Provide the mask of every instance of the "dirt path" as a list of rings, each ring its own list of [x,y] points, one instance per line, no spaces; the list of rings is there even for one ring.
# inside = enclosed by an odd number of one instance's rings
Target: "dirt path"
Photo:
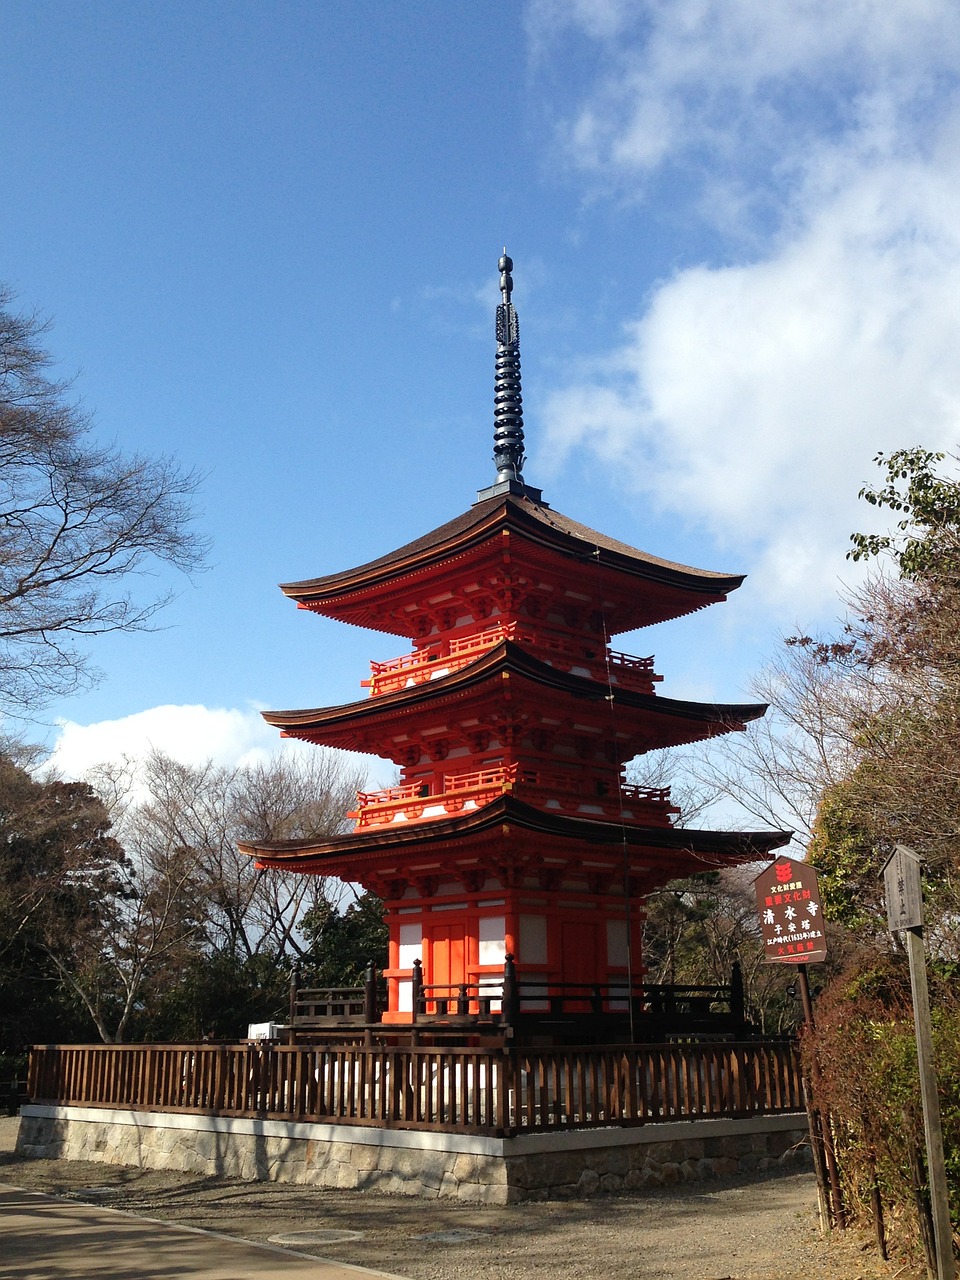
[[[543,1280],[548,1276],[573,1280],[784,1280],[785,1276],[818,1280],[918,1280],[914,1271],[880,1261],[876,1249],[851,1233],[824,1242],[817,1227],[815,1183],[811,1174],[783,1174],[750,1182],[730,1179],[663,1190],[649,1196],[483,1208],[438,1201],[197,1177],[173,1172],[143,1171],[97,1163],[19,1160],[13,1153],[16,1122],[0,1119],[0,1181],[80,1199],[147,1216],[263,1242],[278,1234],[311,1232],[325,1236],[313,1243],[298,1239],[291,1248],[340,1261],[373,1267],[418,1280]],[[349,1237],[336,1242],[328,1237],[342,1232]]]

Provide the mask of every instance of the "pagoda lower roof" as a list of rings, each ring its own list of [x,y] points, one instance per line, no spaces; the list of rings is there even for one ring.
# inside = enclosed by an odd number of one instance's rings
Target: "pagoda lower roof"
[[[564,565],[569,575],[571,563],[581,566],[581,578],[604,594],[619,580],[621,590],[632,581],[633,605],[620,605],[612,619],[611,635],[677,617],[722,600],[743,582],[744,576],[698,569],[656,557],[577,522],[526,495],[508,494],[482,499],[463,514],[402,547],[356,567],[320,577],[281,584],[282,591],[306,609],[396,635],[417,635],[412,618],[405,619],[396,607],[396,596],[415,591],[418,581],[440,584],[450,562],[504,548],[504,534],[512,536],[511,553],[513,563],[552,561]]]
[[[337,876],[360,884],[396,873],[408,876],[424,865],[450,870],[477,856],[497,857],[508,866],[512,856],[538,851],[557,855],[566,861],[593,854],[626,858],[631,874],[652,874],[658,884],[682,874],[765,860],[771,852],[789,842],[791,832],[706,831],[672,827],[625,827],[621,824],[541,810],[505,794],[481,808],[421,824],[408,823],[354,831],[330,838],[241,843],[241,851],[256,858],[258,866]]]
[[[614,730],[634,743],[629,755],[658,746],[680,745],[739,728],[765,714],[767,704],[713,704],[673,699],[604,683],[555,668],[505,639],[465,666],[428,682],[346,704],[323,708],[262,712],[264,719],[287,736],[370,754],[390,754],[386,747],[392,725],[401,725],[406,730],[428,727],[445,708],[473,701],[479,709],[504,708],[509,681],[514,678],[519,695],[526,688],[536,692],[537,710],[546,715],[548,707],[575,710],[577,705],[591,704],[598,712],[602,705],[604,728],[615,717]]]

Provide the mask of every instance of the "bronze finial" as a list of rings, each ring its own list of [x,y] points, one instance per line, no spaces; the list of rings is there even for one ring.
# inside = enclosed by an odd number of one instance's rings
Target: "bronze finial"
[[[497,343],[494,406],[494,459],[497,469],[496,482],[511,481],[522,482],[522,467],[525,460],[523,446],[523,430],[518,317],[511,301],[513,285],[512,274],[513,263],[505,250],[499,261],[502,302],[496,309],[496,339]]]
[[[494,460],[497,470],[494,483],[478,492],[478,501],[509,495],[525,497],[544,507],[550,505],[543,502],[541,491],[524,483],[521,472],[525,461],[519,349],[519,321],[511,300],[513,285],[512,273],[513,263],[505,249],[499,260],[501,302],[496,309],[496,353],[494,409]]]

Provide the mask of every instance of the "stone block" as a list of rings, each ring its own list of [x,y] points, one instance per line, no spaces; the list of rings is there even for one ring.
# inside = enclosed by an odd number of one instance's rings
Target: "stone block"
[[[734,1134],[723,1138],[714,1140],[723,1155],[739,1158],[753,1151],[751,1135]]]
[[[478,1182],[477,1157],[473,1155],[460,1153],[456,1156],[453,1168],[453,1173],[458,1182]]]
[[[514,1202],[510,1197],[511,1192],[516,1190],[505,1185],[481,1184],[479,1190],[479,1202],[483,1204],[501,1206]]]
[[[533,1185],[551,1185],[576,1181],[585,1163],[585,1157],[583,1153],[550,1152],[530,1157],[531,1169],[531,1181]]]
[[[500,1158],[492,1157],[476,1157],[476,1177],[482,1184],[493,1185],[504,1185],[508,1182],[506,1161]]]
[[[429,1191],[438,1191],[443,1179],[445,1171],[441,1168],[426,1166],[420,1169],[419,1180],[423,1188]]]
[[[590,1166],[602,1176],[609,1174],[624,1177],[630,1168],[630,1149],[623,1147],[612,1147],[610,1148],[599,1148],[586,1153],[588,1157]]]
[[[560,1200],[571,1200],[578,1197],[578,1184],[574,1183],[559,1183],[551,1186],[547,1188],[547,1199]]]
[[[386,1172],[396,1174],[399,1178],[411,1176],[415,1170],[414,1155],[405,1149],[384,1147],[381,1151],[380,1160],[380,1167]]]
[[[539,1165],[539,1157],[522,1156],[509,1158],[506,1162],[509,1184],[525,1188],[539,1186],[542,1181],[538,1173]]]
[[[376,1190],[386,1194],[401,1194],[403,1190],[403,1180],[397,1177],[395,1174],[381,1171],[375,1182]]]
[[[18,1153],[41,1158],[78,1159],[205,1174],[353,1189],[377,1188],[382,1191],[434,1199],[440,1197],[471,1203],[506,1204],[525,1200],[568,1199],[627,1191],[639,1193],[664,1184],[810,1164],[810,1154],[803,1128],[703,1137],[696,1125],[673,1130],[691,1137],[650,1143],[638,1139],[657,1135],[655,1124],[620,1145],[565,1149],[565,1135],[558,1133],[546,1152],[503,1158],[435,1150],[429,1143],[423,1149],[357,1144],[337,1134],[337,1141],[261,1135],[170,1126],[158,1113],[158,1128],[77,1119],[68,1121],[23,1116],[17,1139]]]
[[[351,1161],[354,1167],[361,1171],[370,1171],[379,1167],[379,1151],[375,1147],[357,1144],[351,1149]]]

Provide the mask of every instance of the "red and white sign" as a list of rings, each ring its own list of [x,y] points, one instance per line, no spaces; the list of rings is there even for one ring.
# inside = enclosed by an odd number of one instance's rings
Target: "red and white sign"
[[[794,964],[821,962],[827,955],[823,926],[817,871],[810,865],[782,856],[756,878],[754,882],[764,946],[765,962]]]

